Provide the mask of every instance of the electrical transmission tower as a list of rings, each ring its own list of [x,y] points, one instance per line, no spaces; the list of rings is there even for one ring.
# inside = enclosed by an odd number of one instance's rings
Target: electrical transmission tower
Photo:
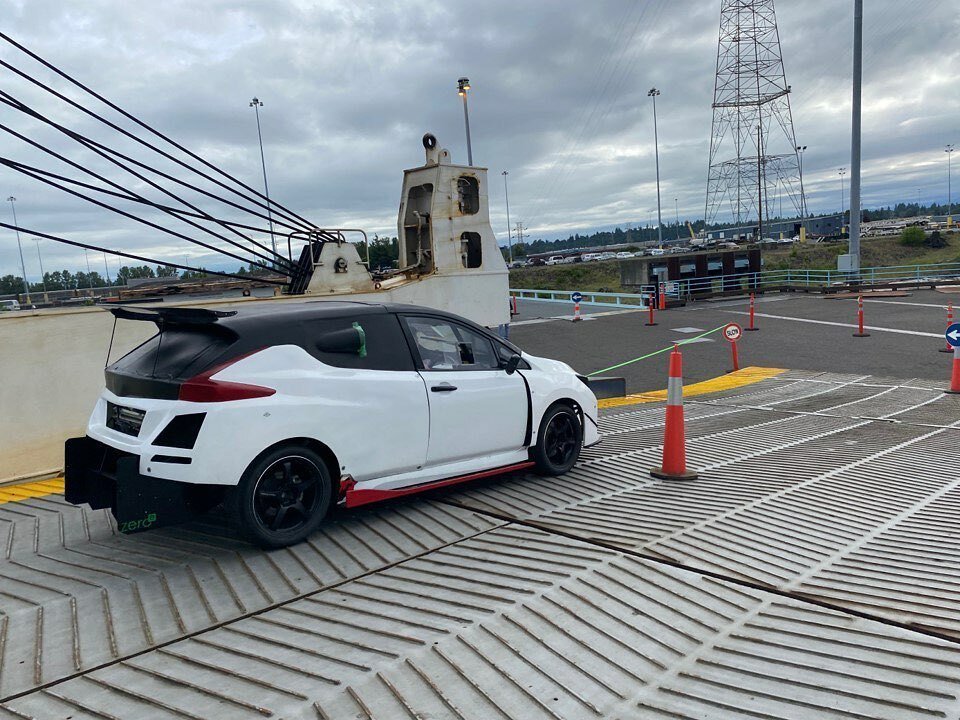
[[[729,220],[739,225],[757,221],[761,233],[765,218],[769,218],[771,204],[784,194],[798,215],[802,215],[803,191],[790,103],[790,87],[786,83],[773,0],[721,0],[721,11],[705,214],[706,223],[728,220],[725,211],[729,209]]]

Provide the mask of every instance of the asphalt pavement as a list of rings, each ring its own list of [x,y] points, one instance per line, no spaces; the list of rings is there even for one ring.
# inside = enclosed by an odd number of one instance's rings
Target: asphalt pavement
[[[772,294],[756,297],[756,332],[745,332],[738,346],[741,368],[749,365],[906,379],[915,378],[950,381],[951,355],[937,351],[945,345],[946,303],[960,299],[960,294],[923,290],[896,297],[870,296],[864,302],[865,324],[871,337],[855,338],[857,299],[816,295]],[[572,309],[565,304],[520,300],[520,313],[511,327],[510,339],[530,353],[564,360],[580,372],[589,373],[654,352],[732,322],[747,326],[749,300],[739,298],[692,303],[656,314],[656,326],[646,327],[647,313],[583,304],[580,311],[593,319],[578,323],[555,317],[570,317]],[[693,382],[719,376],[732,368],[730,344],[717,332],[682,347],[685,381]],[[627,378],[627,391],[636,392],[666,387],[667,352],[608,372]]]

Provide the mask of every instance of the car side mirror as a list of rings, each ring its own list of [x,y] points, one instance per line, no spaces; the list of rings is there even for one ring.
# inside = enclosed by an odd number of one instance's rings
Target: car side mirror
[[[511,375],[516,372],[519,366],[522,359],[519,354],[513,354],[507,361],[504,367],[505,371],[507,375]]]

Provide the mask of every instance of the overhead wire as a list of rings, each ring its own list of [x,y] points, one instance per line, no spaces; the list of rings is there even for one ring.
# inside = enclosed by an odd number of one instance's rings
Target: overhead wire
[[[107,119],[7,62],[0,59],[0,65],[80,111],[141,145],[225,190],[238,196],[262,208],[276,212],[301,229],[308,230],[314,227],[310,222],[281,205],[271,200],[268,205],[233,188]],[[245,188],[250,188],[243,183],[166,137],[90,90],[70,78],[50,64],[25,50],[30,55],[46,66],[63,75],[101,101],[152,132],[193,158]],[[0,31],[0,38],[16,44]],[[257,196],[266,199],[260,192],[250,189]]]
[[[570,147],[574,148],[580,145],[591,128],[602,125],[615,105],[606,98],[612,88],[620,86],[630,69],[630,64],[625,62],[628,52],[636,47],[636,38],[642,24],[651,14],[655,15],[661,12],[664,6],[664,0],[655,0],[654,3],[636,3],[641,9],[632,26],[626,21],[620,30],[629,27],[629,31],[624,41],[620,43],[615,60],[600,91],[595,98],[591,109]],[[555,173],[550,183],[536,200],[536,205],[542,208],[544,201],[561,190],[573,172],[571,151],[566,154],[559,171]],[[603,74],[606,64],[602,63],[597,74]],[[651,27],[652,23],[647,22],[646,27]],[[617,39],[622,37],[618,31]],[[600,110],[602,104],[604,109]]]
[[[120,107],[58,68],[49,62],[14,40],[0,30],[0,39],[4,40],[37,62],[86,92],[128,119],[176,148],[215,172],[228,179],[259,197],[267,201],[269,208],[276,207],[304,223],[309,228],[314,227],[308,220],[281,205],[270,200],[265,195],[199,156]]]
[[[67,164],[113,187],[125,191],[124,199],[144,204],[161,210],[192,226],[197,228],[245,252],[249,252],[261,259],[276,263],[280,261],[284,264],[288,264],[286,258],[273,252],[273,257],[268,257],[255,250],[251,250],[220,234],[191,220],[184,219],[175,211],[159,205],[95,172],[44,146],[1,123],[0,130],[8,133]],[[221,221],[169,192],[152,181],[114,161],[96,148],[92,147],[79,135],[49,120],[49,122],[96,153],[181,203],[200,213],[201,218],[219,224],[242,238],[256,245],[266,252],[271,252],[268,248],[226,225]],[[0,90],[0,103],[9,103],[3,96],[12,97]],[[101,191],[101,188],[84,184],[88,188]],[[70,180],[65,177],[50,173],[62,180]]]
[[[72,189],[65,185],[33,172],[22,166],[1,162],[9,167],[27,176],[98,206],[172,236],[179,238],[234,259],[266,269],[273,269],[268,266],[245,258],[223,249],[215,247],[204,242],[187,236],[174,230],[164,227],[144,218],[132,214]]]
[[[24,234],[80,248],[109,254],[147,263],[157,263],[155,259],[77,241],[64,238],[0,221],[0,227],[17,231]],[[187,271],[202,272],[209,275],[228,277],[249,281],[251,276],[219,271],[209,270],[172,262],[165,261],[160,264]],[[285,281],[266,278],[258,278],[258,281],[276,285],[286,285]]]

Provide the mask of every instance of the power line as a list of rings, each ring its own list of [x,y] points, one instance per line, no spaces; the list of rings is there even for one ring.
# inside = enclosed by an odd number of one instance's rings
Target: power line
[[[102,116],[36,79],[6,61],[0,60],[0,65],[84,113],[143,146],[159,154],[169,160],[234,194],[265,209],[267,205],[231,187],[110,121]],[[121,114],[212,170],[262,199],[263,195],[169,138],[88,88],[54,66],[28,50],[0,32],[0,38],[12,44],[31,57]],[[293,222],[299,221],[303,223],[301,229],[308,229],[314,226],[310,222],[272,200],[268,206],[272,209],[279,209]]]
[[[175,211],[158,205],[138,194],[126,189],[105,177],[28,138],[0,123],[0,129],[14,136],[71,166],[121,191],[126,194],[107,193],[134,202],[138,202],[161,210],[192,226],[197,228],[245,252],[250,252],[257,257],[275,263],[277,258],[286,261],[282,256],[268,257],[255,251],[249,250],[238,243],[192,221],[185,219]],[[125,168],[129,172],[167,195],[200,213],[201,218],[222,225],[242,238],[250,241],[265,251],[269,252],[265,247],[248,238],[241,233],[162,188],[140,174]],[[42,174],[54,177],[62,181],[74,183],[99,192],[108,192],[101,188],[67,178],[54,173],[31,167],[3,157],[0,161],[15,170],[22,171],[21,168],[28,168]],[[112,160],[94,148],[90,148],[108,160]],[[7,102],[1,98],[0,102]],[[0,95],[6,94],[0,91]]]
[[[164,261],[159,261],[134,254],[70,240],[49,234],[20,227],[19,231],[25,234],[84,249],[102,252],[117,256],[124,257],[142,262],[159,264],[184,270],[244,280],[250,280],[250,276],[191,267],[187,265]],[[265,278],[257,278],[258,281],[276,285],[286,285],[285,281]],[[0,221],[0,227],[15,230],[15,226]]]

